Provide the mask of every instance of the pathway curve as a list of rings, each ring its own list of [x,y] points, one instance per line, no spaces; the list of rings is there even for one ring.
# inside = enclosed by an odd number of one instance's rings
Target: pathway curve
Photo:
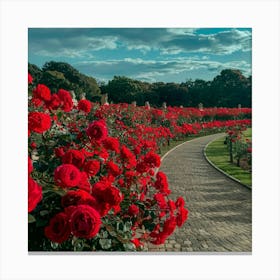
[[[149,251],[167,251],[174,252],[178,251],[187,252],[251,252],[252,246],[252,231],[251,190],[250,190],[231,180],[211,166],[205,159],[203,154],[203,150],[206,144],[213,140],[222,136],[224,134],[217,134],[208,136],[201,137],[185,143],[169,153],[164,159],[161,166],[161,170],[166,173],[172,193],[171,197],[174,199],[179,196],[183,196],[189,211],[189,217],[185,224],[181,228],[177,228],[173,235],[169,237],[164,245],[156,246],[149,246]]]

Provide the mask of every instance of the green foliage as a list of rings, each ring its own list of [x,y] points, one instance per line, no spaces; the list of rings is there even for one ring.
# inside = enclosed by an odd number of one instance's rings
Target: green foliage
[[[43,73],[41,69],[35,65],[33,64],[28,63],[28,71],[31,75],[33,78],[33,82],[34,84],[38,84],[41,78]]]
[[[135,100],[138,105],[144,105],[145,101],[149,101],[150,104],[155,107],[161,107],[163,102],[166,102],[168,106],[172,106],[197,107],[200,102],[206,107],[237,107],[239,103],[244,107],[251,107],[251,86],[252,88],[251,76],[246,78],[240,70],[232,69],[225,69],[211,81],[205,81],[201,79],[192,80],[188,80],[184,83],[162,83],[164,82],[149,83],[136,80],[123,76],[116,76],[106,84],[103,82],[98,85],[96,80],[92,77],[82,74],[68,63],[51,61],[44,64],[41,71],[36,65],[28,64],[28,71],[33,77],[36,83],[42,83],[47,85],[54,93],[60,88],[74,91],[78,99],[85,92],[86,98],[94,102],[100,101],[101,95],[108,92],[109,102],[118,103],[130,103]]]
[[[71,90],[71,84],[65,77],[63,73],[53,70],[49,70],[42,72],[42,76],[40,80],[40,83],[48,85],[52,92],[56,92],[60,89],[62,88],[64,89]]]
[[[32,64],[28,64],[28,70],[35,80],[34,84],[39,83],[47,85],[51,90],[54,93],[58,91],[58,89],[62,88],[66,90],[73,90],[79,100],[81,94],[85,93],[88,100],[95,101],[99,101],[101,96],[101,91],[95,79],[80,73],[79,71],[67,63],[50,61],[44,64],[41,71],[37,66]]]
[[[149,101],[152,106],[161,107],[163,102],[165,102],[170,106],[184,106],[197,107],[200,102],[206,107],[213,107],[217,106],[222,107],[236,107],[240,104],[244,107],[251,107],[251,77],[247,78],[238,70],[228,69],[221,71],[220,75],[216,76],[212,81],[205,81],[197,78],[195,81],[189,80],[187,82],[179,84],[177,83],[169,83],[157,82],[152,84],[135,80],[121,76],[116,76],[106,85],[102,84],[102,91],[109,93],[109,100],[115,103],[131,103],[132,101],[136,101],[138,105],[144,105],[145,101]]]
[[[216,102],[217,107],[218,106],[231,107],[235,106],[236,108],[238,104],[242,104],[243,107],[251,107],[251,77],[247,78],[243,76],[240,70],[227,69],[222,71],[221,71],[220,75],[216,76],[212,82],[211,86],[213,94],[213,98]]]
[[[224,143],[224,137],[222,137],[209,144],[206,150],[206,154],[210,161],[219,168],[228,174],[234,177],[239,180],[244,184],[250,186],[252,185],[252,174],[249,172],[239,167],[235,164],[230,163],[229,158],[227,146]]]

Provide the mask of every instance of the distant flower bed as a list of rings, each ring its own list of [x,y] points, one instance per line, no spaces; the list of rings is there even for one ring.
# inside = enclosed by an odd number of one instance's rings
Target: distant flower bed
[[[167,176],[159,170],[161,161],[157,151],[162,145],[166,145],[170,139],[175,139],[188,135],[234,127],[238,124],[250,125],[250,119],[241,119],[251,114],[250,109],[207,108],[202,111],[194,108],[172,108],[160,109],[141,107],[125,104],[100,105],[84,99],[76,102],[68,91],[61,89],[52,94],[46,85],[33,85],[29,74],[28,151],[28,190],[29,250],[34,251],[133,251],[142,250],[150,243],[158,245],[164,243],[177,227],[181,227],[188,218],[188,211],[183,197],[171,199]],[[227,117],[227,120],[220,120],[220,116]]]

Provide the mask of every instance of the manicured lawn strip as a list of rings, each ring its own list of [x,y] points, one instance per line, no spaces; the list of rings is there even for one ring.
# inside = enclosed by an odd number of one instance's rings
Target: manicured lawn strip
[[[233,177],[234,177],[239,180],[244,184],[250,186],[252,185],[252,178],[251,173],[244,170],[234,165],[229,162],[229,154],[227,148],[227,147],[224,143],[224,137],[222,137],[209,144],[206,150],[206,154],[208,158],[212,163],[225,172]],[[248,136],[245,137],[249,138],[250,134],[250,132],[246,132]]]
[[[247,138],[251,140],[252,140],[252,128],[248,128],[247,130],[243,132],[244,138],[246,139]]]

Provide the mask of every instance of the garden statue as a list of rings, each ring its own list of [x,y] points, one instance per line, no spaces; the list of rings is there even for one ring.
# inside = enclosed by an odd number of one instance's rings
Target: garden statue
[[[145,103],[145,107],[148,109],[150,109],[150,106],[149,101],[146,101]]]
[[[109,105],[108,100],[108,94],[106,93],[104,94],[102,94],[101,99],[101,105]]]
[[[72,97],[73,103],[75,105],[79,104],[77,102],[77,101],[75,93],[72,89],[70,92],[70,93]]]

